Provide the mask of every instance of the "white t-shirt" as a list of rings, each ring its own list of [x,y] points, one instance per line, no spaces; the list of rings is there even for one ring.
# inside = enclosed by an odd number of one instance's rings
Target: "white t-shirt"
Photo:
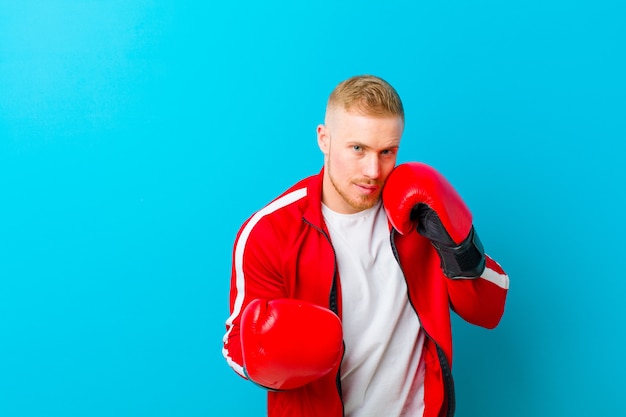
[[[422,416],[424,408],[424,382],[425,368],[420,359],[424,341],[424,336],[418,318],[408,300],[406,282],[391,249],[389,228],[385,211],[380,202],[375,206],[355,214],[341,214],[334,212],[323,204],[322,211],[328,227],[337,258],[342,290],[343,331],[346,350],[341,367],[341,382],[346,417],[377,417]]]

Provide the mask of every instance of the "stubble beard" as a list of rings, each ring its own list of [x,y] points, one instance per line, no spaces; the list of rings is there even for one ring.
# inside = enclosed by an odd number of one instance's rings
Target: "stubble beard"
[[[367,196],[369,195],[360,195],[356,198],[351,197],[348,193],[343,190],[339,184],[335,181],[330,168],[330,163],[328,163],[327,169],[329,178],[332,185],[335,190],[339,195],[349,206],[358,211],[362,211],[372,207],[379,201],[380,195],[380,191],[375,195]],[[377,183],[366,179],[356,182],[363,184],[375,184]],[[351,180],[350,184],[354,184],[355,182]]]

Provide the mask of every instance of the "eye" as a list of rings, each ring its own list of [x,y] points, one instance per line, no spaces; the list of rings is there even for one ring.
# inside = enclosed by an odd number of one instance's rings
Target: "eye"
[[[360,152],[364,149],[359,145],[353,145],[352,147],[354,151],[359,152]]]

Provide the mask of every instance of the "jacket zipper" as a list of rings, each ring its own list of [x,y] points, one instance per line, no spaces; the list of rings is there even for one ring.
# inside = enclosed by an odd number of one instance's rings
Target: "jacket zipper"
[[[311,227],[319,232],[326,239],[330,246],[333,254],[333,266],[334,266],[331,286],[329,296],[329,309],[338,315],[337,286],[337,265],[336,254],[330,238],[324,230],[308,221],[307,219],[303,217],[303,221]],[[341,382],[341,368],[340,366],[336,379],[336,386],[342,406],[342,416],[345,416]],[[343,361],[343,356],[345,353],[345,343],[344,341],[343,346],[344,349],[340,363]]]
[[[438,344],[428,333],[422,325],[422,329],[427,338],[433,342],[436,348],[438,357],[442,372],[444,383],[444,389],[446,394],[447,404],[446,417],[453,417],[455,410],[455,401],[454,384],[449,364],[445,354]],[[395,243],[395,236],[397,232],[393,227],[390,236],[392,251],[406,281],[406,275],[403,270],[399,257]],[[418,312],[410,296],[408,289],[408,282],[407,285],[407,297],[421,324],[421,320]]]

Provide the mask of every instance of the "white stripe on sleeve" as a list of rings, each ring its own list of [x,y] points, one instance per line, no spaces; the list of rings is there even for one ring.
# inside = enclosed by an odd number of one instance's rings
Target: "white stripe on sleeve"
[[[490,268],[486,267],[481,277],[482,278],[493,283],[502,288],[508,290],[509,288],[509,279],[508,275],[501,273]]]
[[[307,188],[301,188],[289,193],[274,201],[253,215],[253,216],[242,231],[236,245],[235,250],[234,258],[236,282],[236,297],[231,316],[226,320],[227,331],[223,339],[224,345],[222,352],[227,362],[236,372],[245,377],[242,365],[235,362],[230,356],[228,351],[225,346],[232,328],[232,324],[235,318],[240,315],[245,293],[245,279],[243,269],[243,262],[245,247],[251,232],[255,226],[263,217],[272,213],[299,200],[307,195]]]

